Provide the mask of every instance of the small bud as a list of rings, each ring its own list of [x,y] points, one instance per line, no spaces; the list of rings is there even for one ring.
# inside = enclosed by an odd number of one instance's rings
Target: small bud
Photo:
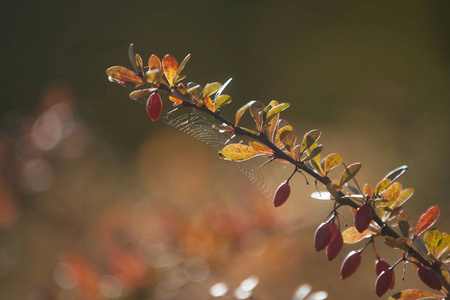
[[[383,271],[381,272],[376,281],[375,286],[375,292],[378,297],[380,297],[384,295],[390,287],[394,276],[393,271],[388,269],[389,270]]]
[[[329,244],[333,236],[333,226],[329,223],[322,223],[317,229],[315,233],[314,240],[314,247],[316,251],[320,251],[326,248],[328,244]]]
[[[429,267],[423,266],[419,266],[418,271],[418,275],[421,280],[429,287],[436,290],[440,290],[441,289],[443,284],[442,281],[437,272]]]
[[[146,107],[147,113],[151,120],[156,122],[159,118],[161,114],[162,110],[162,102],[161,98],[159,94],[155,92],[151,94],[147,101]]]
[[[331,261],[338,256],[338,255],[341,251],[343,247],[343,238],[341,233],[339,232],[333,236],[330,242],[326,248],[327,258]]]
[[[360,253],[359,252],[351,251],[347,256],[344,261],[341,267],[340,273],[341,277],[341,279],[345,279],[351,276],[358,268],[361,262],[362,257]]]
[[[357,210],[354,216],[354,223],[357,230],[361,233],[368,228],[372,220],[372,211],[368,205],[361,205]]]
[[[284,182],[278,187],[276,191],[273,199],[273,203],[275,207],[278,207],[285,203],[288,198],[290,194],[291,189],[289,184],[286,182]]]

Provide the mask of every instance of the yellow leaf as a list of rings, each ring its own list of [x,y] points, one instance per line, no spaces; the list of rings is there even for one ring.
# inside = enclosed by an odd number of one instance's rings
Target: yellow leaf
[[[219,156],[223,159],[239,162],[240,161],[244,161],[250,159],[254,157],[262,154],[257,151],[253,148],[247,145],[239,144],[230,144],[225,147],[219,152]]]
[[[268,155],[272,155],[274,152],[274,151],[268,148],[262,144],[257,142],[251,141],[250,140],[249,144],[253,149],[262,154]]]
[[[344,238],[344,243],[349,244],[354,244],[364,239],[371,237],[371,236],[376,234],[376,233],[372,231],[367,229],[361,233],[354,227],[351,227],[347,229],[342,233],[343,240]]]
[[[162,63],[165,76],[166,76],[169,85],[171,88],[174,84],[174,79],[177,75],[179,66],[175,58],[168,54],[167,54],[163,59]]]
[[[327,156],[325,160],[324,169],[325,174],[326,174],[332,169],[336,167],[342,163],[342,156],[339,154],[334,153]]]

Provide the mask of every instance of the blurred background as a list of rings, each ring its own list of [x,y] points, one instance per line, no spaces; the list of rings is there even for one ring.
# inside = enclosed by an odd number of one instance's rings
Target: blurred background
[[[223,110],[223,114],[231,118],[239,107],[250,100],[290,102],[292,107],[282,115],[292,123],[300,136],[314,128],[321,129],[325,154],[339,152],[347,164],[359,161],[363,164],[358,181],[374,185],[390,170],[404,164],[411,168],[400,180],[405,187],[415,187],[415,195],[406,207],[416,221],[425,210],[437,203],[441,209],[441,216],[436,225],[443,231],[448,231],[450,206],[448,201],[450,128],[450,6],[448,1],[176,1],[43,1],[9,1],[1,3],[2,17],[0,135],[0,299],[46,300],[51,299],[211,299],[210,287],[222,281],[212,292],[218,296],[227,290],[229,297],[261,299],[290,299],[299,285],[309,282],[314,291],[327,290],[330,299],[377,299],[373,291],[375,255],[367,248],[358,275],[342,282],[338,275],[342,257],[355,246],[345,246],[339,258],[330,263],[323,253],[314,252],[312,244],[315,229],[332,208],[332,203],[309,199],[315,186],[306,184],[301,176],[294,178],[293,193],[285,205],[277,209],[230,163],[219,160],[215,150],[161,122],[150,122],[143,106],[128,99],[129,90],[108,81],[104,72],[112,65],[130,66],[126,52],[131,42],[145,60],[153,53],[161,57],[170,52],[179,62],[189,53],[193,56],[185,69],[188,79],[202,84],[234,78],[227,90],[234,102]],[[415,287],[427,289],[417,279],[412,268],[407,270],[407,282],[401,282],[399,269],[395,291]],[[391,262],[400,255],[383,247],[380,240],[380,251]],[[165,112],[172,106],[165,100]]]

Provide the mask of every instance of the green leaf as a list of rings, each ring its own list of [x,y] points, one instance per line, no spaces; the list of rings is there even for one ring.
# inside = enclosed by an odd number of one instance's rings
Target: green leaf
[[[436,257],[439,258],[443,256],[450,248],[450,234],[444,232],[443,234],[442,232],[442,238],[436,250]]]
[[[235,125],[237,126],[242,116],[245,112],[255,101],[250,101],[239,109],[237,111],[235,115]]]
[[[132,71],[124,67],[120,66],[115,66],[106,70],[106,74],[107,74],[110,81],[120,83],[118,84],[127,85],[143,85],[143,80]]]
[[[205,98],[209,96],[210,96],[218,91],[222,85],[218,82],[214,82],[212,83],[208,83],[205,87],[204,86],[203,93],[202,97]]]
[[[239,144],[230,144],[225,147],[219,152],[219,156],[223,159],[239,162],[237,161],[244,161],[252,158],[258,155],[262,155],[261,153],[257,151],[253,148],[247,145]]]
[[[421,216],[416,226],[415,232],[415,236],[419,236],[421,234],[433,225],[436,221],[439,216],[440,212],[439,207],[437,206],[433,206],[425,213]]]
[[[361,167],[361,163],[355,163],[353,164],[348,166],[344,172],[343,173],[340,180],[340,184],[339,184],[341,187],[347,182],[353,178],[354,178],[356,174],[357,174]]]
[[[266,120],[265,119],[266,124],[268,122],[274,117],[281,112],[288,108],[291,105],[288,103],[283,103],[276,105],[277,106],[271,108],[267,113]]]
[[[403,165],[393,170],[387,174],[384,178],[385,179],[390,179],[392,183],[393,182],[399,178],[401,176],[407,171],[408,167],[407,165]]]
[[[332,154],[330,154],[325,158],[324,169],[325,174],[328,174],[329,171],[338,166],[342,163],[342,157],[340,154],[334,153]]]
[[[228,95],[222,95],[215,99],[214,104],[214,111],[216,111],[220,109],[223,106],[227,104],[231,103],[232,100],[230,96]]]
[[[389,179],[383,179],[385,180],[380,181],[376,186],[374,190],[374,196],[378,196],[382,194],[389,186],[391,182],[391,180]]]
[[[436,251],[439,243],[442,239],[442,235],[440,231],[437,228],[426,231],[423,237],[423,240],[430,254],[436,256]]]
[[[385,238],[385,244],[392,248],[397,249],[403,250],[407,251],[409,249],[407,241],[407,239],[403,238],[396,238],[389,237]]]
[[[370,230],[366,230],[361,233],[354,227],[350,227],[343,232],[342,231],[342,236],[345,244],[354,244],[364,239],[371,237],[371,236],[376,234],[376,233]]]
[[[410,214],[405,211],[402,211],[399,216],[398,219],[398,223],[400,230],[402,234],[405,238],[408,238],[409,234],[409,231],[412,226],[412,219],[410,215]]]
[[[315,129],[310,131],[305,134],[301,145],[300,151],[301,155],[303,153],[313,145],[319,138],[321,134],[321,133],[319,130]]]
[[[435,294],[427,292],[422,290],[415,289],[411,289],[409,290],[405,290],[397,293],[391,296],[390,296],[388,300],[418,300],[423,299],[436,298],[440,299],[446,296],[443,295]]]
[[[263,114],[265,106],[262,102],[258,101],[254,101],[251,105],[250,104],[249,111],[257,126],[258,131],[260,132],[262,131],[263,119]]]

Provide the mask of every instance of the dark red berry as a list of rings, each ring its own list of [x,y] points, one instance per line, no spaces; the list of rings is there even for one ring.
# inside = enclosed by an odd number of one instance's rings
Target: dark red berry
[[[361,262],[362,257],[360,253],[359,252],[351,251],[347,256],[344,261],[341,267],[340,274],[342,279],[345,279],[351,276],[358,268]]]
[[[361,205],[357,210],[354,216],[354,223],[357,230],[361,233],[368,228],[372,220],[372,212],[369,206],[365,205]]]
[[[331,223],[332,227],[332,234],[334,235],[338,233],[339,231],[339,226],[335,223]]]
[[[328,223],[322,223],[317,229],[315,233],[314,240],[314,246],[316,251],[320,251],[326,248],[329,243],[331,242],[333,235],[333,228],[332,224]]]
[[[423,266],[419,266],[418,271],[418,275],[421,280],[428,286],[433,289],[439,290],[441,289],[443,284],[441,279],[436,271],[435,271],[429,267]]]
[[[330,242],[327,246],[326,248],[327,256],[328,260],[331,261],[338,256],[338,255],[341,251],[343,247],[343,238],[341,233],[339,231],[337,234],[333,235],[333,236]]]
[[[380,259],[375,262],[375,269],[377,276],[381,274],[382,271],[387,271],[391,266],[388,262],[382,259]],[[395,274],[393,270],[392,269],[393,275],[393,277],[390,289],[393,289],[395,285]]]
[[[157,121],[159,118],[161,114],[162,110],[162,101],[160,95],[157,93],[152,93],[148,99],[147,101],[146,108],[148,116],[149,116],[152,121]]]
[[[394,277],[393,271],[389,270],[385,270],[387,271],[382,271],[378,277],[375,284],[375,292],[378,297],[380,297],[385,294],[390,287],[393,279]]]
[[[273,203],[275,207],[278,207],[285,203],[288,198],[290,194],[291,189],[289,184],[286,182],[285,182],[281,184],[277,189],[274,196]]]

